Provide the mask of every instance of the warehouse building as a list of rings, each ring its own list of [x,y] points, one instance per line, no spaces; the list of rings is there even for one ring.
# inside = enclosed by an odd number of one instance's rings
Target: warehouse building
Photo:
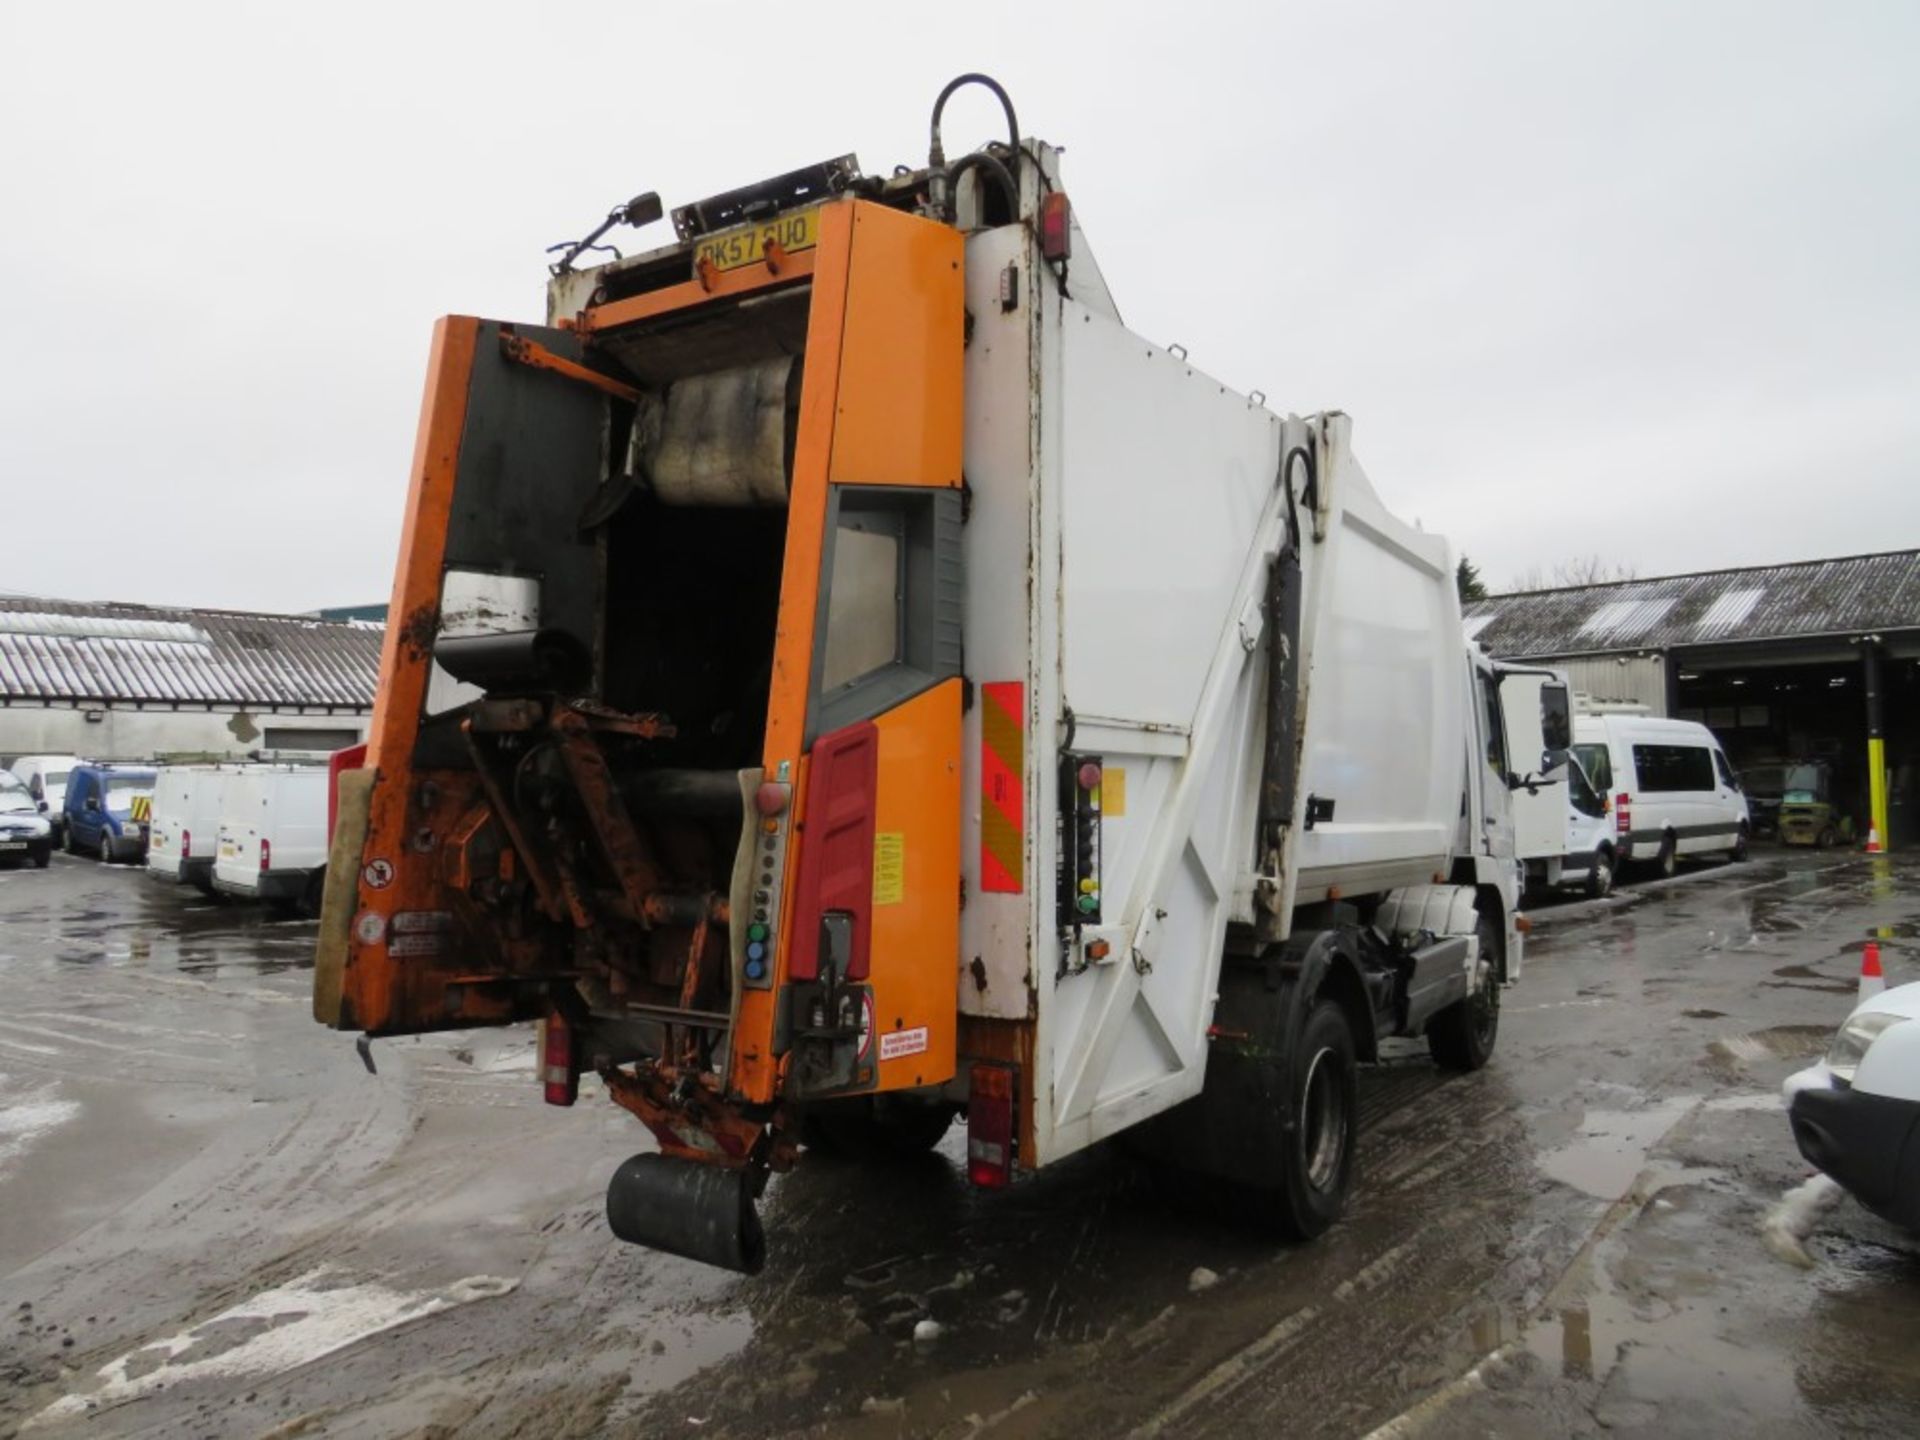
[[[371,712],[385,627],[313,617],[0,597],[0,763],[23,754],[54,753],[120,761],[192,754],[241,757],[256,751],[336,749],[364,738]]]
[[[1876,810],[1883,841],[1920,844],[1920,549],[1502,595],[1467,606],[1467,632],[1497,657],[1537,661],[1568,670],[1574,690],[1596,701],[1642,704],[1652,713],[1702,721],[1714,729],[1734,763],[1744,768],[1805,760],[1828,761],[1837,803],[1856,818],[1862,835]]]

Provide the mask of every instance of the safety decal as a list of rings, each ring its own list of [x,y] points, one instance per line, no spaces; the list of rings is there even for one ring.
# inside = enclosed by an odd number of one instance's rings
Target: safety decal
[[[877,832],[875,836],[872,903],[876,906],[901,904],[904,899],[905,885],[905,832]]]
[[[152,797],[147,794],[137,793],[131,797],[130,808],[130,820],[137,822],[150,822],[151,816]]]
[[[981,685],[982,780],[980,885],[984,892],[1021,893],[1024,880],[1024,682],[991,682]]]
[[[880,1040],[880,1060],[887,1061],[925,1052],[929,1046],[929,1032],[926,1026],[894,1032],[882,1036]]]
[[[362,873],[363,882],[370,889],[383,889],[390,885],[394,877],[394,867],[390,861],[382,858],[376,858],[365,866]]]
[[[1109,765],[1103,767],[1099,795],[1101,817],[1106,820],[1123,818],[1126,810],[1126,770],[1121,767]]]

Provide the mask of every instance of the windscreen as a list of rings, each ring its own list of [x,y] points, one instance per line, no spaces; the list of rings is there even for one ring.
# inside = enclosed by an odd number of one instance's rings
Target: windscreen
[[[106,781],[105,789],[109,800],[109,808],[117,808],[113,802],[125,801],[138,794],[151,795],[155,783],[151,777],[133,776],[109,776]]]
[[[1821,775],[1819,768],[1811,765],[1792,766],[1787,772],[1783,788],[1782,798],[1785,803],[1813,803],[1819,798]]]
[[[1603,793],[1611,792],[1613,784],[1610,759],[1606,745],[1598,743],[1583,743],[1573,747],[1573,752],[1592,784]]]
[[[38,806],[26,787],[13,777],[0,773],[0,813],[26,812],[37,813]]]

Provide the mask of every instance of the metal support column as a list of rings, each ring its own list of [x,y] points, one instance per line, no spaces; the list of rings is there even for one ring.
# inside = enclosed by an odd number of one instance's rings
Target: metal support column
[[[1870,822],[1883,850],[1889,847],[1888,797],[1879,637],[1871,634],[1861,639],[1865,692],[1870,808]]]

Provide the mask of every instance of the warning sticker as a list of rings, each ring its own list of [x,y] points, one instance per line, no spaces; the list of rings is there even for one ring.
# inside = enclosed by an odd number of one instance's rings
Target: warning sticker
[[[1124,817],[1126,806],[1126,772],[1124,768],[1109,765],[1103,768],[1100,787],[1099,808],[1104,819],[1115,819]]]
[[[1021,893],[1024,882],[1024,732],[1026,711],[1023,682],[988,682],[981,685],[981,776],[982,784],[980,881],[983,892]]]
[[[893,905],[903,902],[905,889],[904,860],[905,839],[903,832],[877,832],[875,836],[872,903],[876,906]]]
[[[418,934],[443,932],[452,928],[453,919],[451,911],[401,911],[393,915],[391,922],[391,928],[394,934]]]
[[[929,1046],[929,1032],[926,1026],[885,1034],[880,1038],[880,1060],[887,1061],[925,1052]]]
[[[439,954],[443,950],[447,937],[441,933],[425,932],[427,933],[395,934],[388,940],[388,954],[397,957]]]

